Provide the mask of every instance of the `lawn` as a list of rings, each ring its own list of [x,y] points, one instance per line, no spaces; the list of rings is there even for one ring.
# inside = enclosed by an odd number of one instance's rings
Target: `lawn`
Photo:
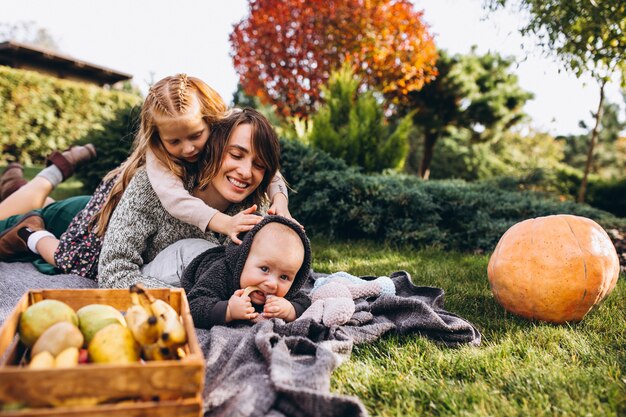
[[[347,271],[355,275],[385,275],[398,270],[406,270],[411,274],[416,285],[437,286],[446,290],[446,309],[463,317],[479,328],[483,336],[481,347],[446,348],[417,335],[404,337],[386,336],[378,342],[356,347],[350,359],[335,371],[332,378],[332,392],[358,396],[373,416],[626,416],[626,286],[623,273],[614,291],[601,306],[587,316],[581,323],[559,326],[523,320],[505,312],[494,300],[489,287],[486,274],[488,256],[447,252],[435,249],[391,248],[381,243],[362,242],[342,243],[313,238],[314,269],[319,272]],[[83,193],[79,181],[70,179],[56,189],[52,197],[59,199]],[[24,170],[30,179],[40,168],[35,167]]]
[[[385,275],[400,269],[410,272],[416,285],[439,286],[446,291],[446,309],[467,319],[479,328],[483,336],[482,346],[453,349],[442,347],[417,335],[404,337],[387,336],[375,343],[356,347],[350,360],[335,371],[332,380],[332,390],[338,393],[359,396],[372,416],[626,416],[626,292],[623,273],[613,292],[599,308],[589,314],[581,323],[559,326],[523,320],[505,312],[495,301],[489,288],[486,273],[488,256],[444,252],[433,249],[388,248],[383,245],[363,242],[346,244],[313,239],[314,269],[320,272],[332,272],[344,270],[356,275]]]

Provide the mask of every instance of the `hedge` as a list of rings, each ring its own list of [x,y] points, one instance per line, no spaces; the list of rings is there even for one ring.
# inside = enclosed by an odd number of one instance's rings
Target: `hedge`
[[[124,92],[104,89],[95,85],[60,79],[31,71],[0,66],[0,157],[5,161],[18,161],[29,164],[42,162],[47,154],[54,150],[65,149],[82,138],[90,131],[102,129],[103,123],[116,117],[119,110],[129,108],[142,102],[140,96]]]
[[[367,175],[324,153],[293,141],[283,141],[282,172],[293,190],[290,196],[290,209],[295,218],[304,224],[309,234],[346,239],[365,238],[391,243],[438,247],[468,251],[491,251],[505,230],[514,224],[525,219],[553,214],[566,213],[592,218],[605,227],[625,227],[626,221],[603,211],[570,202],[562,202],[556,198],[530,191],[517,192],[482,184],[469,183],[459,180],[444,180],[422,181],[415,177],[403,175]]]

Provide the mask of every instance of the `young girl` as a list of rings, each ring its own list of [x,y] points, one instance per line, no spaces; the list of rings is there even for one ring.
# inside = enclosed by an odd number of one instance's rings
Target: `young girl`
[[[160,203],[155,191],[151,185],[145,169],[138,169],[110,218],[101,253],[98,278],[99,287],[125,288],[134,283],[141,282],[148,287],[179,286],[181,273],[185,266],[199,254],[222,243],[214,233],[204,231],[171,216]],[[262,218],[252,213],[263,205],[266,190],[278,170],[280,149],[277,137],[267,120],[254,109],[234,110],[222,120],[214,124],[207,146],[207,159],[216,163],[206,165],[198,175],[201,180],[196,185],[192,177],[186,184],[188,189],[195,189],[194,194],[219,212],[234,216],[235,223],[256,225]],[[182,129],[193,133],[192,123]],[[168,138],[170,133],[164,131],[163,137]],[[241,219],[254,218],[249,221]]]
[[[225,115],[226,107],[220,95],[199,79],[181,74],[164,78],[152,87],[142,106],[140,127],[136,137],[132,154],[124,164],[107,175],[88,202],[83,198],[70,207],[57,207],[61,202],[51,204],[44,209],[47,213],[62,214],[73,219],[65,231],[45,231],[44,219],[37,213],[31,213],[17,221],[0,235],[0,254],[6,249],[6,256],[1,256],[1,260],[13,260],[30,251],[40,255],[48,263],[64,272],[95,278],[103,236],[112,212],[136,171],[146,163],[146,156],[150,152],[156,165],[155,176],[168,177],[162,170],[167,170],[180,180],[179,184],[186,183],[205,165],[209,167],[220,163],[206,159],[210,126]],[[231,234],[239,230],[246,230],[258,222],[257,216],[248,216],[244,214],[226,224],[216,221],[218,231]],[[273,210],[287,212],[285,195],[278,196],[273,195],[276,205]],[[170,206],[172,214],[185,218],[187,211],[183,209],[181,214]],[[198,212],[210,210],[205,206],[194,209]],[[277,186],[284,188],[284,184],[279,180]],[[163,134],[167,140],[160,139]]]

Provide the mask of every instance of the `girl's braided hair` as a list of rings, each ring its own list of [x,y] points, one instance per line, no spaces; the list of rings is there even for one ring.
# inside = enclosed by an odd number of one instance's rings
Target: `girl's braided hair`
[[[90,224],[99,236],[103,236],[105,232],[113,211],[119,202],[126,187],[139,168],[145,165],[147,150],[151,150],[158,160],[186,183],[188,182],[191,174],[189,167],[179,161],[174,160],[166,150],[160,138],[157,126],[158,121],[186,116],[197,109],[209,128],[216,122],[226,115],[227,107],[220,95],[200,79],[182,74],[163,78],[151,87],[141,109],[140,125],[134,141],[131,154],[123,164],[106,175],[104,181],[115,179],[115,183],[102,207],[94,216]],[[201,159],[199,163],[218,164],[222,162]]]

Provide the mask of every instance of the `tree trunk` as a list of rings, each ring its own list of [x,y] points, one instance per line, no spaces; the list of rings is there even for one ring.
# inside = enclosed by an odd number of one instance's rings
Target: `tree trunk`
[[[601,121],[603,106],[605,88],[607,81],[606,79],[602,81],[600,88],[600,98],[598,108],[595,117],[595,125],[592,131],[591,138],[588,149],[584,173],[577,198],[577,203],[584,203],[585,199],[589,173],[591,168],[593,156],[593,152],[597,138]]]
[[[428,180],[430,175],[430,166],[433,158],[434,152],[434,148],[437,138],[437,133],[426,133],[425,138],[424,145],[424,149],[419,169],[419,177],[425,180]]]

